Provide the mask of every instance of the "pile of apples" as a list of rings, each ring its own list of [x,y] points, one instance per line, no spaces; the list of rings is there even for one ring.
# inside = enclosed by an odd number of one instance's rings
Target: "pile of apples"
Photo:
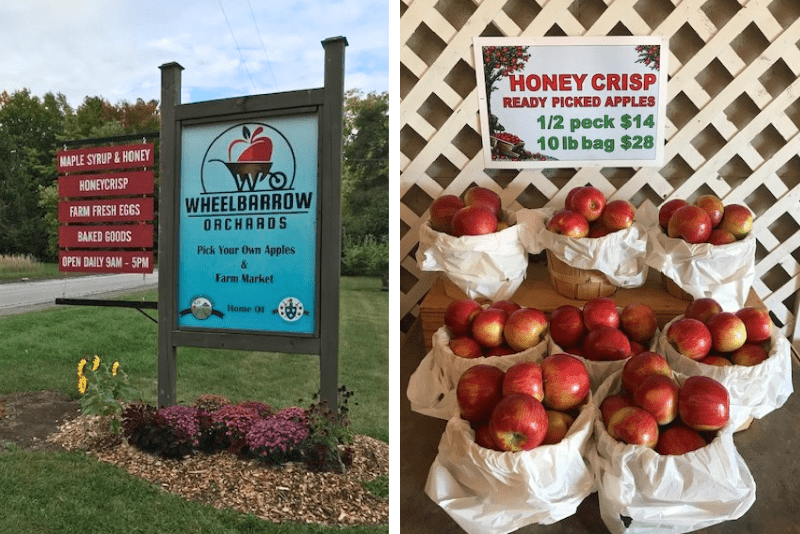
[[[582,309],[572,305],[562,305],[551,313],[549,321],[549,332],[552,340],[566,352],[578,355],[593,361],[604,361],[623,360],[634,354],[644,351],[652,340],[658,326],[656,315],[652,308],[646,304],[638,303],[629,303],[620,312],[612,299],[607,297],[597,297],[586,301]]]
[[[493,233],[508,228],[508,223],[502,219],[501,199],[498,194],[490,189],[478,186],[474,186],[466,191],[463,199],[456,195],[443,195],[434,200],[430,208],[430,218],[429,222],[432,229],[457,237],[483,235]]]
[[[588,237],[593,238],[601,237],[610,233],[626,229],[633,224],[635,210],[630,202],[623,200],[616,200],[608,202],[603,193],[597,188],[590,186],[572,188],[567,195],[563,209],[555,213],[547,223],[546,228],[552,232],[574,238]]]
[[[683,318],[674,321],[668,328],[666,333],[668,342],[681,354],[691,359],[705,364],[719,366],[736,365],[751,366],[759,364],[768,358],[770,340],[772,333],[772,322],[767,310],[753,307],[744,307],[735,312],[725,312],[714,298],[701,298],[694,300],[688,304]]]
[[[455,355],[464,358],[474,358],[486,356],[500,356],[518,353],[538,345],[547,331],[547,318],[543,312],[534,308],[523,307],[509,300],[497,301],[485,308],[474,299],[458,299],[449,304],[445,311],[444,321],[451,334],[449,346]]]
[[[745,237],[751,232],[753,223],[753,215],[747,207],[740,204],[730,204],[726,205],[715,195],[707,194],[699,197],[691,204],[683,199],[675,199],[665,202],[659,210],[659,224],[664,232],[671,238],[680,238],[691,244],[702,243],[706,242],[715,245],[722,245],[732,243]]]
[[[562,440],[577,417],[580,407],[587,402],[590,390],[590,379],[586,368],[581,360],[571,355],[561,353],[548,356],[540,363],[530,361],[518,362],[504,371],[494,366],[483,364],[475,365],[464,372],[458,381],[456,393],[461,417],[469,422],[476,433],[476,443],[485,448],[501,451],[523,451],[533,449],[543,444],[556,444]]]
[[[678,384],[668,363],[662,356],[653,352],[644,352],[630,357],[621,371],[622,391],[608,396],[600,403],[600,411],[605,428],[613,438],[624,443],[644,445],[653,448],[661,455],[679,455],[707,446],[714,433],[728,422],[730,414],[730,398],[726,387],[712,378],[699,375],[686,378],[682,386]]]

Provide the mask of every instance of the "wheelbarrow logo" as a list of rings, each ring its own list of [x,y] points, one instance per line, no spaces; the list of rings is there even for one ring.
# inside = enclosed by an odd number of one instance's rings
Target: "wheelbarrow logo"
[[[243,193],[261,191],[293,190],[295,171],[295,155],[291,145],[283,134],[273,127],[262,123],[241,123],[227,129],[212,141],[204,157],[201,172],[201,181],[204,193]]]

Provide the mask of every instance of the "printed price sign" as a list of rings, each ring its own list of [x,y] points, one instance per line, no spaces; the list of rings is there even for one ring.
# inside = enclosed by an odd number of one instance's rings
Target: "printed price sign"
[[[498,168],[604,166],[660,166],[663,162],[664,131],[667,83],[666,72],[667,40],[657,37],[602,37],[592,38],[474,38],[477,77],[481,126],[486,167]]]

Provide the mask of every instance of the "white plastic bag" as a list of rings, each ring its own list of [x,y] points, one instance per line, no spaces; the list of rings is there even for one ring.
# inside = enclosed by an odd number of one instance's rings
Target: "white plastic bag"
[[[493,301],[509,299],[524,281],[528,264],[528,255],[519,238],[519,227],[514,213],[504,210],[505,216],[511,226],[498,232],[484,235],[455,237],[432,229],[428,220],[420,226],[419,246],[416,255],[418,266],[422,271],[441,271],[470,298],[485,298]]]
[[[708,243],[691,244],[681,239],[668,237],[657,224],[649,228],[647,234],[648,249],[646,259],[648,265],[664,274],[695,299],[709,297],[718,301],[724,310],[733,311],[744,307],[755,277],[755,254],[756,242],[754,234],[750,234],[743,239],[726,245],[712,245]]]
[[[585,238],[577,239],[553,233],[546,229],[546,222],[559,210],[555,208],[543,208],[541,209],[525,209],[517,211],[517,221],[521,229],[520,236],[522,243],[530,253],[537,254],[546,249],[572,267],[587,270],[597,270],[606,275],[610,283],[618,287],[629,288],[640,287],[646,282],[648,270],[645,260],[647,249],[647,238],[646,227],[638,221],[639,211],[631,227],[597,238]]]
[[[583,457],[591,443],[593,411],[590,403],[584,406],[564,439],[558,444],[540,446],[530,451],[510,452],[498,452],[475,445],[475,434],[468,422],[457,416],[449,420],[440,442],[437,456],[430,469],[425,489],[427,495],[442,508],[469,534],[504,534],[534,523],[551,524],[574,514],[582,501],[595,490],[594,477]]]
[[[409,379],[407,394],[412,410],[422,414],[447,420],[459,414],[455,390],[459,379],[465,370],[475,365],[482,364],[492,365],[505,371],[514,364],[523,361],[541,361],[547,349],[547,344],[545,340],[530,349],[511,355],[484,357],[468,359],[456,356],[449,347],[450,337],[449,330],[443,326],[432,335],[432,348],[420,363]]]
[[[597,479],[601,518],[612,534],[677,534],[690,532],[740,517],[746,513],[755,501],[755,482],[746,464],[733,443],[733,420],[729,421],[706,447],[681,455],[661,455],[645,445],[630,445],[617,441],[608,434],[599,413],[599,405],[609,395],[621,391],[621,371],[607,379],[598,390],[594,398],[596,413],[594,424],[596,448],[589,451],[588,458]],[[679,373],[674,374],[681,385],[687,377]]]
[[[761,363],[753,366],[732,365],[723,367],[704,364],[682,355],[668,342],[666,331],[672,323],[684,316],[680,315],[668,323],[659,339],[659,353],[663,354],[674,371],[688,375],[701,375],[708,376],[722,383],[729,390],[731,406],[731,417],[736,419],[735,427],[737,429],[751,418],[760,418],[782,406],[793,392],[791,348],[788,340],[778,329],[773,327],[768,359]]]

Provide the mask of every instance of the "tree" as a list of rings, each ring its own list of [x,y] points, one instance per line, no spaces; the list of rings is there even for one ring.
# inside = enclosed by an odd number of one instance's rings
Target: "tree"
[[[344,113],[343,182],[342,186],[343,212],[342,222],[344,237],[342,273],[346,275],[382,276],[384,289],[388,289],[388,243],[389,207],[388,188],[389,176],[388,93],[370,93],[366,95],[357,90],[351,90],[345,94]]]
[[[367,235],[377,239],[388,239],[389,213],[388,193],[389,167],[388,92],[378,93],[372,92],[366,95],[354,89],[346,93],[344,116],[344,127],[345,137],[343,151],[343,225],[345,233],[352,239],[364,239]]]
[[[4,162],[0,171],[0,252],[30,254],[40,259],[52,259],[47,250],[47,234],[43,222],[43,211],[39,204],[39,189],[52,183],[56,178],[55,155],[57,137],[63,128],[64,118],[67,108],[65,96],[47,93],[42,100],[33,95],[27,89],[10,94],[4,91],[0,96],[0,161]]]
[[[489,124],[491,133],[498,131],[503,131],[503,127],[497,123],[496,117],[491,114],[491,93],[496,90],[495,83],[504,77],[508,76],[517,71],[523,70],[530,57],[526,46],[485,46],[483,50],[483,63],[486,97],[487,113],[490,117]]]

